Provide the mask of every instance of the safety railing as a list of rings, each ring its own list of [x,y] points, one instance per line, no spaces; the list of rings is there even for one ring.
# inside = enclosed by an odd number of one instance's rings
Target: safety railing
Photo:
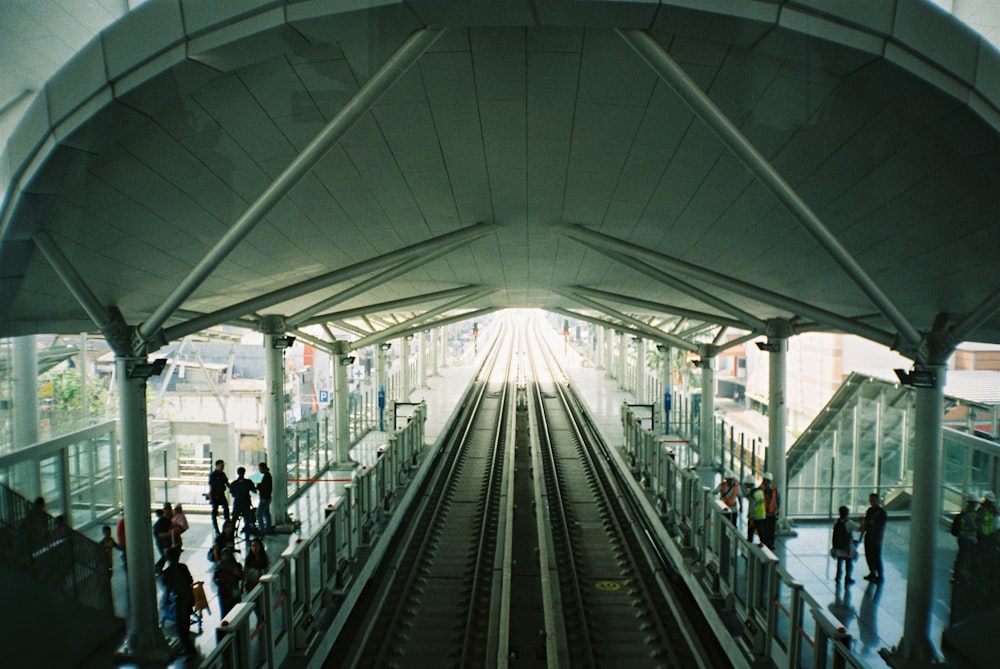
[[[55,519],[42,508],[30,502],[4,485],[0,485],[0,562],[20,574],[60,592],[67,598],[75,600],[93,609],[112,615],[113,607],[111,586],[108,574],[108,560],[104,550],[100,545]]]
[[[699,585],[712,600],[724,602],[723,607],[741,622],[741,633],[736,642],[751,663],[769,661],[780,669],[837,669],[866,666],[850,651],[851,638],[840,622],[819,605],[790,574],[781,568],[777,557],[767,548],[747,541],[733,514],[702,485],[699,476],[682,463],[657,434],[636,427],[642,424],[643,408],[637,416],[626,406],[624,415],[626,459],[647,496],[652,500],[669,535],[686,556]]]
[[[0,456],[0,482],[15,490],[25,492],[27,497],[41,496],[45,499],[47,511],[53,515],[65,515],[69,527],[82,531],[112,517],[118,510],[119,491],[117,484],[118,465],[117,422],[108,421]]]
[[[423,445],[426,404],[411,406],[408,421],[390,437],[374,464],[359,471],[338,500],[327,508],[325,517],[314,533],[286,549],[256,587],[227,614],[216,631],[217,645],[198,666],[207,669],[278,668],[290,655],[312,656],[347,599],[348,593],[364,586],[357,580],[370,571],[360,560],[359,551],[377,544],[386,523],[397,509],[400,489],[407,485],[416,466]]]

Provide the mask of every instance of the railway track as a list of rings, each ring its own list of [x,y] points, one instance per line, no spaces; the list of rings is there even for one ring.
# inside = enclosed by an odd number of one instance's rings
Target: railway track
[[[353,614],[324,667],[729,667],[724,655],[698,632],[681,594],[674,593],[670,569],[650,542],[641,517],[628,502],[627,486],[608,461],[595,430],[589,424],[552,355],[537,346],[540,336],[528,337],[526,329],[507,327],[497,340],[465,401],[464,414],[436,457],[435,470],[404,523],[407,527]]]

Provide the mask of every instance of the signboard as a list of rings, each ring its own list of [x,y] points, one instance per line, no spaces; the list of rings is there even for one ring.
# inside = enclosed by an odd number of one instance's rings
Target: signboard
[[[329,390],[323,389],[318,390],[318,401],[321,403],[330,403],[330,394]]]

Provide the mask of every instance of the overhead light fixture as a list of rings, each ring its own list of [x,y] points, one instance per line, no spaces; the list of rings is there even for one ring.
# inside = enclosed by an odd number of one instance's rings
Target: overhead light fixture
[[[340,366],[348,366],[354,363],[356,358],[353,356],[341,356],[339,362]]]
[[[405,335],[405,339],[408,341],[412,340],[414,337],[413,333]]]
[[[657,344],[656,346],[656,350],[660,352],[664,352],[668,350],[668,346],[664,344]]]
[[[272,339],[272,349],[283,349],[290,348],[294,343],[297,337],[293,336],[284,336],[280,337],[276,337]]]
[[[138,378],[145,379],[151,376],[156,376],[160,375],[165,367],[167,362],[167,358],[160,358],[150,362],[134,363],[127,366],[126,371],[127,378]]]
[[[388,351],[391,347],[392,346],[391,342],[383,342],[379,344],[379,350],[384,351]]]
[[[755,344],[759,350],[766,352],[772,353],[780,351],[780,346],[778,343],[764,342],[757,341]]]
[[[914,368],[908,371],[901,369],[894,369],[894,372],[902,385],[917,388],[937,388],[937,376],[934,370],[924,368],[916,365]]]
[[[701,368],[705,366],[705,364],[704,360],[699,359],[697,360],[692,360],[691,363],[694,367],[699,368]]]

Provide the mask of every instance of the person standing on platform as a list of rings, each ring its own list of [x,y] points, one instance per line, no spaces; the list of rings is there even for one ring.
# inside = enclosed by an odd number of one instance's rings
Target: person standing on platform
[[[761,518],[764,518],[763,503],[763,494],[757,495],[758,490],[754,476],[748,473],[743,480],[743,490],[748,502],[747,527],[747,540],[752,543],[757,530],[756,523],[756,518],[759,513]],[[758,508],[758,501],[760,505]]]
[[[977,541],[980,547],[992,546],[996,539],[995,535],[997,516],[996,498],[993,492],[989,491],[985,495],[977,510]]]
[[[884,579],[882,555],[882,544],[887,521],[887,512],[880,505],[877,493],[871,493],[869,497],[869,506],[862,521],[861,532],[864,539],[865,557],[870,572],[864,578],[872,582],[881,583]]]
[[[213,526],[216,534],[220,532],[217,522],[218,510],[221,506],[224,514],[224,521],[229,521],[230,517],[229,505],[226,496],[226,492],[229,487],[229,481],[227,476],[224,471],[224,461],[220,459],[215,462],[215,468],[210,474],[208,478],[209,491],[208,496],[211,507],[211,514]]]
[[[720,502],[723,502],[728,510],[728,518],[733,525],[737,524],[738,515],[742,510],[742,502],[740,497],[739,484],[734,473],[727,469],[722,480],[711,493],[719,495]]]
[[[258,529],[261,534],[269,534],[272,530],[272,522],[270,512],[270,507],[273,490],[273,478],[266,463],[262,461],[259,465],[259,471],[263,477],[257,485],[257,489],[259,496],[259,502],[257,512],[257,521]]]
[[[227,614],[235,605],[241,601],[242,594],[243,570],[242,566],[235,558],[234,550],[230,547],[224,547],[221,552],[221,559],[216,565],[213,580],[216,586],[220,602],[221,618],[225,618]]]
[[[108,561],[108,571],[109,575],[113,573],[113,551],[117,549],[121,550],[121,547],[111,535],[111,530],[110,526],[106,525],[102,527],[102,537],[100,544],[106,553]]]
[[[231,482],[229,487],[233,500],[233,518],[234,522],[243,517],[243,531],[245,536],[249,535],[251,528],[255,526],[251,498],[251,493],[257,492],[257,488],[252,480],[245,478],[246,469],[242,466],[237,469],[237,478]]]
[[[244,589],[248,593],[259,583],[260,577],[266,573],[270,566],[270,559],[267,553],[262,539],[255,538],[251,540],[248,554],[244,563],[244,572],[245,578]]]
[[[183,506],[179,503],[173,507],[172,523],[177,535],[181,535],[189,529],[189,523],[183,510]]]
[[[173,544],[174,534],[172,521],[167,509],[155,509],[156,520],[153,525],[152,529],[158,551],[160,556],[155,564],[154,569],[155,573],[160,574],[167,560],[166,552]]]
[[[123,513],[121,517],[117,522],[116,527],[116,536],[118,545],[121,550],[121,558],[123,569],[127,572],[126,534],[125,533],[125,519]]]
[[[977,519],[977,512],[978,498],[971,493],[966,496],[966,507],[956,515],[952,523],[952,534],[957,538],[958,550],[954,569],[956,578],[967,580],[972,578],[976,568],[976,560],[975,560],[978,524]]]
[[[161,579],[166,591],[167,598],[172,600],[176,621],[176,631],[185,655],[192,656],[197,654],[197,650],[190,636],[191,617],[194,609],[193,578],[188,567],[180,561],[181,548],[172,546],[167,552],[167,565],[162,574]]]
[[[857,556],[856,544],[859,542],[853,539],[853,532],[857,529],[857,525],[848,518],[849,510],[847,506],[840,506],[839,511],[839,516],[833,527],[830,555],[837,560],[837,567],[835,579],[839,584],[842,571],[842,566],[846,564],[844,584],[849,585],[855,582],[852,577],[853,563]]]
[[[762,474],[762,481],[759,490],[763,493],[764,513],[763,521],[756,520],[758,534],[763,544],[773,551],[775,547],[776,524],[780,508],[780,497],[778,491],[772,484],[772,475],[769,471]]]

